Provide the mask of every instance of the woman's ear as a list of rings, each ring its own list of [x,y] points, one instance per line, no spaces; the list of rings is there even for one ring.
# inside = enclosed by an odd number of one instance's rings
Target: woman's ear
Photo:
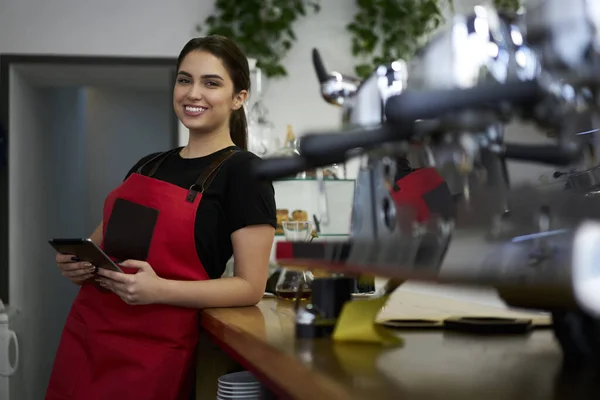
[[[248,92],[249,91],[243,90],[234,95],[233,101],[232,110],[237,110],[241,108],[246,100],[248,96]]]

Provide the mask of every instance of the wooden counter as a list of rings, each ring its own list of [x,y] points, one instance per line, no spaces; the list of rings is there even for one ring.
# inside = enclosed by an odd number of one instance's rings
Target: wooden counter
[[[207,335],[243,367],[253,372],[281,398],[316,400],[369,399],[481,399],[492,400],[582,398],[572,395],[584,389],[585,382],[573,382],[560,377],[560,352],[550,330],[539,330],[527,335],[501,336],[473,336],[468,334],[437,331],[402,331],[401,335],[405,340],[404,346],[385,349],[378,346],[334,343],[329,340],[302,341],[294,338],[293,310],[290,304],[273,299],[265,299],[256,307],[205,310],[201,314],[201,323]],[[198,374],[198,399],[215,398],[216,378],[199,369]],[[214,361],[216,352],[207,349],[206,345],[200,351],[201,366]]]

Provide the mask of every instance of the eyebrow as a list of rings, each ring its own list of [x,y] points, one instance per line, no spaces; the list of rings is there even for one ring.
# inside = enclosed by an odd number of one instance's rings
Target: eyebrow
[[[204,74],[206,75],[201,75],[201,78],[204,79],[215,79],[224,80],[220,75],[216,74]],[[185,71],[180,71],[179,70],[178,75],[180,75],[186,76],[192,78],[192,75],[189,73]]]

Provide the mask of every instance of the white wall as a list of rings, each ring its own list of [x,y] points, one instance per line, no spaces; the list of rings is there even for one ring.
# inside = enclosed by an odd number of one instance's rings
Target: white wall
[[[212,12],[214,2],[210,0],[152,0],[141,3],[137,0],[106,0],[101,2],[89,0],[0,0],[0,53],[18,52],[25,53],[138,56],[176,56],[187,40],[196,35],[195,26]],[[285,125],[290,122],[299,133],[311,127],[337,126],[339,119],[337,111],[320,100],[317,83],[311,64],[311,49],[315,44],[314,39],[325,25],[331,32],[327,40],[319,39],[319,46],[332,68],[343,68],[350,65],[350,59],[344,26],[351,17],[353,8],[348,6],[352,2],[345,0],[322,0],[323,10],[318,16],[301,21],[297,28],[299,40],[286,61],[286,67],[293,78],[270,85],[268,89],[270,116],[283,137],[285,133]]]
[[[0,53],[16,52],[27,53],[138,56],[176,56],[187,40],[196,35],[195,26],[213,11],[214,0],[174,0],[166,2],[161,0],[145,1],[141,7],[139,0],[106,0],[101,2],[89,0],[0,0]],[[315,45],[320,49],[328,68],[352,74],[354,64],[350,51],[350,39],[344,27],[351,20],[355,10],[354,0],[329,0],[321,1],[322,11],[317,15],[300,20],[296,26],[298,39],[284,63],[289,73],[289,78],[269,82],[266,86],[266,104],[276,131],[284,138],[286,125],[291,124],[298,135],[313,129],[334,129],[340,126],[340,111],[321,100],[311,61],[311,50]],[[511,172],[518,174],[515,178],[537,179],[540,173],[549,169],[536,167],[531,169],[511,166]],[[536,134],[519,126],[511,126],[507,137],[525,140],[536,140]],[[456,12],[464,12],[474,5],[486,0],[455,0]]]

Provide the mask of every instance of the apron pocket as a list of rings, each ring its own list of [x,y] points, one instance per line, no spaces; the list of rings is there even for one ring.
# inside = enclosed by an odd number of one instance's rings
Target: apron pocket
[[[83,373],[88,366],[87,347],[88,349],[88,331],[87,326],[70,316],[66,322],[58,349],[56,354],[52,371],[48,387],[48,391],[63,395],[71,396],[73,395]]]
[[[127,337],[118,335],[98,334],[90,335],[92,370],[94,385],[93,391],[98,394],[103,394],[99,398],[115,399],[119,398],[153,400],[174,400],[179,398],[180,391],[191,366],[190,362],[193,351],[182,349],[173,349],[162,343],[143,341],[134,337]]]
[[[121,198],[117,198],[114,204],[109,218],[106,227],[103,239],[103,250],[110,256],[122,260],[131,259],[145,261],[147,259],[153,237],[154,230],[159,216],[159,210],[141,205]]]

